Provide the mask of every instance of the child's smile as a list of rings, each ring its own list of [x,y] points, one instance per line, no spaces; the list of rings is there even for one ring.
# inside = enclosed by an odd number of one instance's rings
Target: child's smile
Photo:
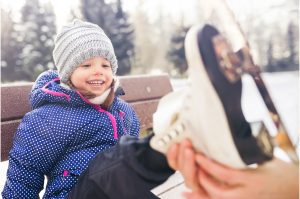
[[[101,80],[100,81],[98,80],[91,80],[93,81],[88,81],[88,83],[94,86],[100,86],[104,84],[105,82]]]

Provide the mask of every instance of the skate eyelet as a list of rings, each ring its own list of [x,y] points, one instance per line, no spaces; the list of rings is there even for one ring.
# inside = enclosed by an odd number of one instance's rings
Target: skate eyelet
[[[172,137],[168,134],[164,136],[163,139],[165,142],[165,143],[169,143],[172,139]]]
[[[185,127],[183,123],[180,123],[179,127],[178,125],[179,129],[178,127],[179,132],[183,132],[185,129]]]
[[[165,143],[163,139],[160,139],[157,143],[160,147],[164,147],[166,143]]]
[[[170,134],[170,135],[172,138],[176,138],[179,134],[179,132],[175,129],[171,131]]]

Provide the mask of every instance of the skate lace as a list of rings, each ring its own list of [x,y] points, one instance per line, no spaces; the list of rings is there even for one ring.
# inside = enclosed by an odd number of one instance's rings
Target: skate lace
[[[171,143],[175,141],[179,141],[179,138],[183,133],[185,129],[185,127],[184,123],[180,122],[180,123],[174,125],[170,131],[162,136],[158,141],[157,144],[161,147],[165,147],[169,145]]]
[[[169,146],[170,143],[178,141],[176,142],[179,142],[184,137],[184,133],[186,129],[186,125],[184,121],[183,120],[179,120],[179,116],[178,114],[174,120],[173,125],[171,125],[171,127],[169,131],[167,131],[167,133],[158,140],[158,145],[161,147],[165,147]],[[186,95],[186,100],[184,104],[183,105],[182,110],[185,111],[189,112],[190,111],[192,107],[189,105],[191,105],[191,101],[190,101],[192,97],[191,92],[188,92]],[[189,78],[187,82],[187,87],[190,88],[191,88],[191,82]],[[183,113],[178,113],[181,114]]]

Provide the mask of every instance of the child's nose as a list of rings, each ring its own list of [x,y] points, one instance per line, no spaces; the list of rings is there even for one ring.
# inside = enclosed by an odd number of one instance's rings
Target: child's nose
[[[94,74],[98,75],[102,75],[103,74],[103,70],[102,66],[98,65],[97,65],[95,66],[94,67]]]

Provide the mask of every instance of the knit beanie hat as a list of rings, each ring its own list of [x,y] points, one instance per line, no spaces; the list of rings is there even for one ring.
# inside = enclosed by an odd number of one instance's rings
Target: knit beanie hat
[[[55,41],[55,46],[53,52],[53,56],[54,62],[58,70],[59,76],[62,83],[68,84],[70,78],[77,66],[81,64],[85,61],[91,58],[98,57],[102,57],[106,59],[110,62],[112,69],[113,74],[115,75],[118,67],[117,61],[111,41],[104,32],[98,25],[92,23],[86,22],[76,19],[71,23],[67,25],[62,27],[61,31],[57,35]]]

